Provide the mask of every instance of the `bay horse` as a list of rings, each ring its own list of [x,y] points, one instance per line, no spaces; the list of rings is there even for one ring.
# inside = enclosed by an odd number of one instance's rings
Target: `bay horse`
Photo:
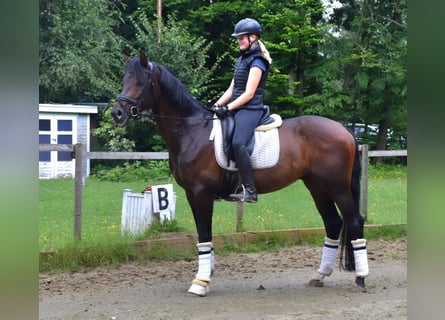
[[[214,252],[212,242],[212,218],[214,201],[234,192],[237,183],[228,178],[228,171],[221,168],[215,158],[214,146],[209,140],[213,122],[213,111],[199,103],[187,90],[183,83],[164,66],[147,60],[146,54],[142,53],[132,58],[126,56],[126,70],[122,81],[123,88],[111,110],[112,117],[118,126],[125,126],[131,118],[139,118],[144,110],[150,111],[159,131],[167,146],[169,153],[169,166],[176,181],[184,190],[193,214],[198,234],[198,271],[188,292],[200,296],[205,296],[209,291],[209,285],[214,268]],[[322,286],[325,276],[329,276],[333,271],[338,251],[340,251],[340,265],[348,271],[355,271],[355,280],[351,285],[360,291],[366,291],[365,278],[369,273],[366,244],[364,237],[364,221],[359,212],[360,162],[357,142],[349,131],[341,124],[328,118],[317,116],[301,116],[284,120],[278,129],[280,145],[278,163],[271,168],[254,170],[254,178],[258,193],[269,193],[284,188],[300,178],[310,192],[323,221],[326,233],[320,266],[308,284],[312,286]]]

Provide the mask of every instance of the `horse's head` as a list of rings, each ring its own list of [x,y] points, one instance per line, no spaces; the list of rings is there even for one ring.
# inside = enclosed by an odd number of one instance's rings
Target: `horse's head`
[[[135,57],[131,58],[124,55],[126,62],[126,70],[122,81],[123,85],[123,88],[121,92],[117,97],[116,102],[111,110],[111,114],[115,122],[120,126],[125,126],[131,118],[139,118],[141,113],[146,107],[143,102],[145,94],[147,94],[149,89],[152,88],[152,82],[151,78],[152,72],[152,64],[149,63],[144,53],[140,53],[139,57]]]

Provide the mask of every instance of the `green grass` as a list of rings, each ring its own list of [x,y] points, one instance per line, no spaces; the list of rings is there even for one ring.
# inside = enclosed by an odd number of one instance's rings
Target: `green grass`
[[[193,217],[183,190],[175,184],[173,180],[120,182],[101,181],[95,178],[88,178],[86,186],[83,191],[82,243],[92,246],[102,244],[110,245],[134,241],[134,237],[123,237],[120,232],[122,197],[123,190],[129,188],[136,192],[143,190],[146,185],[155,184],[173,183],[177,197],[175,230],[196,233]],[[244,214],[243,229],[253,231],[322,227],[322,222],[308,191],[300,180],[292,185],[275,193],[259,195],[258,203],[244,205]],[[74,199],[74,181],[70,179],[59,179],[55,180],[40,180],[39,251],[49,251],[73,245],[74,231],[73,223]],[[398,224],[407,222],[407,186],[406,167],[398,166],[385,166],[379,167],[371,166],[369,170],[368,203],[368,224]],[[233,202],[217,201],[214,207],[213,230],[214,234],[221,234],[235,232],[236,226],[236,206]]]
[[[131,244],[136,240],[155,236],[162,232],[170,232],[181,231],[191,233],[196,233],[194,221],[183,190],[169,177],[161,180],[151,179],[144,181],[120,182],[106,181],[93,177],[88,179],[83,192],[82,240],[78,243],[74,242],[74,179],[40,180],[39,248],[41,252],[51,252],[56,250],[56,254],[43,255],[40,259],[40,271],[59,270],[77,270],[81,267],[94,267],[100,265],[118,265],[127,261],[152,259],[173,260],[194,258],[195,251],[180,251],[160,246],[152,248],[151,252],[139,253],[132,250]],[[406,226],[394,226],[394,224],[407,224],[407,172],[404,166],[370,166],[369,171],[368,200],[368,224],[382,224],[382,228],[368,229],[366,233],[367,239],[385,238],[391,239],[406,235]],[[275,193],[260,195],[258,203],[244,205],[243,230],[256,231],[322,227],[322,222],[308,191],[300,180],[292,185]],[[142,191],[146,185],[166,184],[173,183],[177,195],[176,218],[173,222],[162,225],[155,222],[143,236],[122,236],[120,231],[122,198],[123,189],[129,188],[136,192]],[[233,202],[215,201],[213,225],[213,234],[222,234],[236,232],[236,206]],[[218,254],[272,250],[282,247],[295,244],[275,236],[271,238],[259,239],[258,243],[241,246],[231,244],[219,249]],[[304,239],[305,244],[320,244],[318,239]]]

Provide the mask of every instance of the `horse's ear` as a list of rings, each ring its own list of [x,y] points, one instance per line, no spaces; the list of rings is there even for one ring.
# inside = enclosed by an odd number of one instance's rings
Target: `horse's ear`
[[[148,61],[146,56],[141,50],[140,55],[140,61],[142,65],[146,68],[148,68]]]
[[[122,53],[122,56],[125,62],[128,62],[131,58],[127,55],[124,53]]]

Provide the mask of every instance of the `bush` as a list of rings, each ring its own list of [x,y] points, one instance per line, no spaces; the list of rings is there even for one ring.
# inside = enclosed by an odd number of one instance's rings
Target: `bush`
[[[104,166],[97,167],[91,175],[101,181],[123,182],[128,181],[142,181],[140,180],[148,181],[168,177],[171,175],[167,160],[152,160],[144,162],[140,161],[126,162],[122,165],[117,166],[112,168]]]

